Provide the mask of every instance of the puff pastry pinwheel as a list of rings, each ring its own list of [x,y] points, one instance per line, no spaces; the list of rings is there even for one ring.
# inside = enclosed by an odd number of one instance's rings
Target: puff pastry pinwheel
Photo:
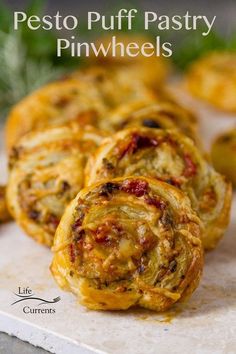
[[[42,131],[34,132],[28,134],[20,140],[18,145],[13,150],[10,160],[10,168],[11,168],[7,190],[7,198],[8,208],[13,217],[16,221],[26,232],[29,235],[39,242],[51,246],[55,231],[66,206],[76,195],[83,186],[84,180],[84,166],[89,155],[100,143],[103,138],[102,134],[93,128],[85,128],[82,130],[72,127],[59,127]]]
[[[214,166],[216,170],[228,177],[236,188],[236,128],[234,128],[217,137],[212,146],[211,153],[212,161]]]
[[[153,90],[148,89],[144,83],[137,78],[130,79],[124,72],[120,67],[111,67],[107,68],[99,66],[93,66],[74,72],[73,77],[78,79],[78,81],[82,81],[87,82],[98,89],[103,101],[110,112],[111,112],[118,107],[123,104],[140,102],[141,101],[147,103],[154,102],[157,97],[161,97],[165,95],[167,97],[168,93],[161,89],[154,93]],[[101,124],[105,122],[106,125],[107,121],[107,118],[99,120]],[[98,126],[101,128],[101,125]]]
[[[231,202],[231,185],[207,163],[200,152],[191,140],[175,130],[170,131],[166,130],[145,128],[138,127],[136,128],[130,128],[119,132],[111,137],[104,140],[104,142],[89,161],[86,167],[86,172],[87,180],[86,185],[90,185],[101,180],[124,176],[149,176],[161,179],[183,190],[189,197],[191,201],[193,209],[197,212],[204,225],[203,244],[206,250],[214,248],[219,240],[222,236],[229,221],[229,214]]]
[[[178,129],[191,138],[200,145],[198,134],[198,124],[195,116],[189,111],[167,97],[165,97],[155,103],[144,103],[140,102],[130,103],[119,107],[110,115],[110,119],[109,121],[115,131],[130,127],[139,126],[161,129]]]
[[[236,102],[235,98],[236,94],[236,54],[227,52],[213,52],[196,61],[190,68],[187,77],[187,85],[192,94],[210,103],[223,110],[231,112],[236,112]]]
[[[189,200],[181,191],[163,182],[142,177],[125,177],[103,182],[82,190],[65,211],[56,233],[53,249],[54,255],[51,270],[57,282],[61,287],[74,293],[82,304],[91,309],[100,310],[124,310],[136,305],[157,311],[167,310],[172,304],[189,296],[198,285],[203,266],[201,235],[201,222],[191,208]]]
[[[31,131],[64,125],[71,121],[75,122],[82,127],[88,124],[101,128],[106,124],[108,113],[119,104],[134,100],[154,100],[154,94],[140,82],[134,80],[132,83],[122,75],[115,71],[110,72],[101,68],[93,68],[82,71],[76,71],[66,78],[47,85],[32,93],[17,104],[11,111],[6,124],[6,143],[9,151],[15,145],[20,137]]]
[[[6,187],[4,186],[0,186],[0,224],[8,221],[12,218],[11,217],[9,213],[7,208],[6,197]]]
[[[148,36],[124,34],[116,34],[116,42],[121,43],[126,47],[130,43],[136,43],[140,48],[145,45],[145,43],[150,43],[149,48],[146,44],[145,51],[149,55],[145,57],[140,50],[140,54],[135,56],[128,56],[125,52],[120,55],[120,51],[115,56],[111,49],[107,51],[106,56],[100,54],[96,57],[92,57],[92,61],[99,62],[109,69],[113,67],[119,68],[120,72],[121,70],[128,81],[139,80],[152,89],[156,90],[158,86],[164,82],[166,78],[170,71],[170,66],[169,61],[164,58],[160,56],[152,55],[153,51],[153,48],[151,48],[152,41]],[[111,36],[103,36],[97,40],[97,45],[103,45],[108,48],[110,43],[112,39]]]

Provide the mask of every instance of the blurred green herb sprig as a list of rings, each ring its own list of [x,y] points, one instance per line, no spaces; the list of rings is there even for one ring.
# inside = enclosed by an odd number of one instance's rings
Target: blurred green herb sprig
[[[231,34],[227,37],[222,35],[215,31],[211,31],[207,36],[203,37],[201,33],[202,33],[203,29],[199,28],[195,31],[191,31],[186,34],[186,30],[178,40],[178,44],[175,44],[173,52],[172,60],[176,67],[180,70],[186,70],[191,63],[198,58],[211,51],[236,51],[236,32]]]
[[[57,36],[55,32],[42,30],[30,31],[26,24],[22,23],[20,30],[16,31],[13,30],[13,11],[0,0],[0,94],[0,106],[1,114],[0,118],[4,117],[11,106],[33,90],[54,79],[68,71],[72,68],[79,65],[79,60],[72,58],[66,51],[59,61],[56,54]],[[35,14],[40,15],[44,14],[46,1],[44,0],[31,0],[27,8],[24,10],[28,16]]]

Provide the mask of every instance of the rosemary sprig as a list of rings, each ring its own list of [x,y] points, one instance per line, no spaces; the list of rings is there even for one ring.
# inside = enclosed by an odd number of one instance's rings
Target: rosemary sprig
[[[0,99],[1,115],[4,116],[9,108],[27,94],[49,81],[54,79],[62,73],[63,69],[53,67],[52,63],[46,59],[40,60],[35,60],[27,56],[27,51],[23,42],[20,32],[12,32],[8,33],[0,32],[0,77]]]
[[[36,89],[46,83],[56,78],[63,73],[69,70],[74,66],[80,61],[71,59],[67,52],[59,61],[56,55],[56,34],[53,32],[47,32],[42,30],[36,31],[30,31],[25,24],[22,24],[20,32],[12,30],[12,11],[0,1],[0,92],[0,110],[1,112],[0,119],[5,117],[9,109],[14,104],[30,92]],[[28,15],[35,14],[44,14],[45,0],[32,0],[25,11]]]

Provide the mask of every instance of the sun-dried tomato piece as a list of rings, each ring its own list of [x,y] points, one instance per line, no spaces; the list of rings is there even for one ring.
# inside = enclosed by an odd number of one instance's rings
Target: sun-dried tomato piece
[[[197,172],[197,168],[196,164],[192,161],[191,157],[187,154],[185,154],[184,157],[185,165],[185,169],[183,175],[186,177],[193,177]]]
[[[150,147],[157,146],[158,146],[159,142],[155,139],[147,136],[143,136],[136,133],[135,132],[132,136],[131,140],[123,150],[121,153],[119,158],[121,159],[127,154],[134,154],[137,150]]]
[[[136,179],[138,180],[128,180],[124,181],[121,187],[121,190],[127,193],[133,194],[138,197],[140,197],[146,194],[148,190],[148,184],[146,181],[140,180]]]

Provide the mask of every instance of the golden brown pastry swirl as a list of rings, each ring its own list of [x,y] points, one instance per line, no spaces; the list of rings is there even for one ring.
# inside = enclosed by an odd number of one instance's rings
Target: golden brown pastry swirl
[[[65,78],[44,86],[31,94],[18,103],[11,111],[8,118],[6,128],[6,142],[9,151],[17,142],[19,138],[32,131],[60,126],[73,122],[82,127],[89,124],[97,128],[106,128],[106,123],[109,112],[122,103],[141,100],[147,101],[154,100],[154,95],[141,81],[136,81],[130,82],[123,74],[116,70],[109,71],[102,68],[92,68],[81,71],[77,71]]]
[[[206,101],[223,110],[236,113],[236,102],[235,98],[236,94],[236,54],[232,52],[212,52],[194,62],[190,68],[186,79],[188,88],[192,94]]]
[[[233,184],[236,188],[236,128],[234,128],[221,134],[217,137],[213,143],[211,151],[211,155],[213,164],[216,170],[228,177]]]
[[[163,182],[142,177],[128,177],[103,182],[82,190],[66,210],[57,230],[53,245],[54,256],[51,269],[56,280],[61,287],[74,293],[78,296],[80,302],[89,308],[98,310],[123,310],[135,305],[158,311],[166,310],[173,304],[191,294],[198,284],[203,265],[201,237],[201,222],[191,208],[189,200],[181,191]]]
[[[188,110],[181,106],[171,99],[171,97],[166,96],[162,97],[154,103],[135,102],[120,106],[111,114],[108,124],[110,124],[112,128],[115,132],[126,128],[141,126],[156,129],[177,129],[192,139],[199,145],[200,145],[198,134],[198,124],[195,116]]]
[[[192,141],[177,131],[173,131],[137,127],[124,130],[105,140],[104,142],[87,164],[86,172],[87,180],[86,185],[90,185],[101,180],[124,176],[150,176],[160,179],[181,189],[189,196],[192,206],[204,223],[205,229],[203,236],[203,244],[206,249],[213,249],[222,236],[229,222],[229,214],[231,202],[231,187],[220,174],[216,173],[203,157]]]
[[[66,206],[76,195],[83,186],[84,182],[84,167],[90,153],[95,150],[103,138],[102,134],[94,129],[88,127],[81,130],[77,128],[69,127],[59,127],[29,134],[22,138],[19,143],[12,151],[10,161],[10,168],[11,168],[7,192],[7,198],[9,210],[19,225],[31,236],[39,242],[51,246],[55,231]]]

